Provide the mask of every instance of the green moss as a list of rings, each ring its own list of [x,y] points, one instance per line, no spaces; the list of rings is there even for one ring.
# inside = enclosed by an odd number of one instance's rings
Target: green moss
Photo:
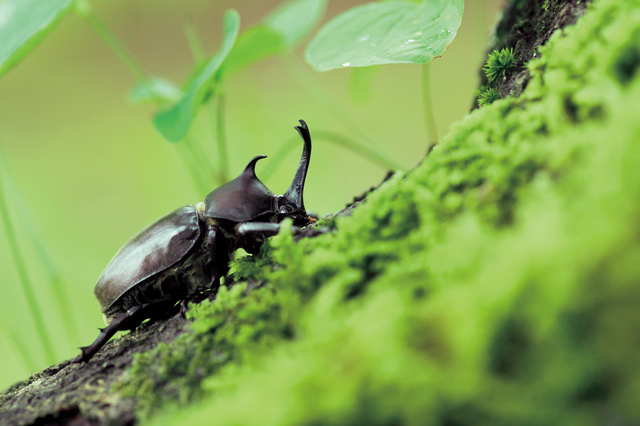
[[[398,174],[386,182],[349,216],[335,219],[333,233],[295,243],[283,234],[271,240],[267,257],[238,261],[239,276],[266,284],[248,293],[241,282],[230,290],[222,289],[217,301],[192,308],[193,332],[173,343],[137,357],[122,389],[129,395],[138,395],[143,415],[166,403],[199,401],[192,407],[155,418],[155,424],[221,424],[417,424],[511,425],[632,423],[640,421],[640,369],[637,362],[640,327],[640,159],[640,86],[635,57],[640,27],[640,10],[636,1],[602,0],[594,2],[576,25],[553,37],[528,66],[533,77],[521,97],[502,99],[473,112],[453,128],[421,165],[406,176]]]
[[[505,48],[500,50],[495,50],[489,54],[486,64],[483,69],[487,77],[490,82],[500,78],[504,78],[509,70],[511,70],[515,65],[515,55],[513,49],[509,48]]]
[[[495,101],[500,99],[500,96],[496,88],[488,88],[480,93],[478,100],[478,105],[481,106],[487,105],[492,103]]]

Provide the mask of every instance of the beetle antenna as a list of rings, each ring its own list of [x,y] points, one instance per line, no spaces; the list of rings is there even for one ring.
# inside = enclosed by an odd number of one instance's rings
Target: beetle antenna
[[[308,127],[304,120],[300,119],[299,121],[301,125],[294,127],[299,133],[304,142],[304,146],[300,162],[295,176],[290,187],[283,196],[285,200],[286,200],[295,206],[298,211],[305,211],[303,199],[303,193],[305,181],[309,165],[311,150],[311,139]]]

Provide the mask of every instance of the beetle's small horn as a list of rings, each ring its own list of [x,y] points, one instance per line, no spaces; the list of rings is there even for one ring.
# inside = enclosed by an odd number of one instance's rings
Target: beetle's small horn
[[[290,187],[283,196],[286,201],[292,205],[299,211],[304,211],[303,193],[305,181],[309,165],[311,150],[311,139],[308,127],[304,120],[299,120],[301,126],[295,126],[296,131],[297,130],[304,141],[304,146],[300,162],[295,176]]]
[[[252,178],[256,178],[255,168],[257,161],[266,157],[265,155],[261,155],[253,158],[248,164],[243,172],[243,176],[245,173],[249,173],[249,174]]]

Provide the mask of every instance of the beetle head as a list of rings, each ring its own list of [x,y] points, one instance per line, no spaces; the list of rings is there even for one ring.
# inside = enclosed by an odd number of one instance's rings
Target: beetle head
[[[256,156],[249,163],[241,174],[235,179],[209,193],[205,199],[205,216],[217,219],[225,219],[237,222],[246,222],[266,214],[273,214],[274,208],[274,194],[256,177],[255,166],[258,160],[265,158],[267,156]]]
[[[311,150],[311,139],[309,130],[304,120],[299,120],[301,126],[294,127],[298,131],[304,142],[304,146],[300,162],[296,173],[291,185],[284,195],[276,197],[276,208],[278,215],[278,222],[286,217],[294,218],[294,222],[303,220],[304,217],[306,222],[307,215],[303,200],[303,193],[305,181],[309,165]]]

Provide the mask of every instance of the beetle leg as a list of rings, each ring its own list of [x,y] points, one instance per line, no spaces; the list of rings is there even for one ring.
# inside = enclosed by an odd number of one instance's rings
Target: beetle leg
[[[206,286],[206,288],[215,290],[219,287],[221,277],[225,276],[228,271],[229,255],[229,251],[227,241],[223,233],[214,222],[208,222],[205,241],[202,247],[206,256],[205,267],[208,271],[209,275],[209,281]],[[188,302],[197,294],[197,290],[203,290],[204,288],[198,288],[188,294],[185,298],[180,301],[180,312],[182,317],[186,319],[186,314],[188,310]]]
[[[247,222],[236,225],[236,232],[239,245],[246,251],[251,254],[257,254],[263,242],[268,238],[277,235],[282,225],[278,223],[262,222]],[[300,228],[296,226],[292,226],[291,229],[292,234],[295,235],[300,231]]]
[[[213,223],[208,223],[206,240],[204,244],[204,248],[207,256],[205,266],[209,271],[210,280],[206,288],[216,290],[219,286],[221,277],[225,276],[229,269],[228,265],[229,261],[229,251],[227,241],[222,231]],[[185,298],[180,301],[180,314],[185,320],[188,309],[188,303],[198,292],[188,294]]]
[[[115,317],[105,329],[100,329],[100,333],[97,339],[89,346],[79,348],[82,352],[81,357],[73,363],[88,362],[109,340],[117,331],[131,328],[138,325],[144,319],[149,318],[149,314],[152,308],[157,308],[157,303],[146,303],[146,304],[135,306],[123,313]]]
[[[229,250],[227,242],[221,230],[216,226],[212,224],[208,226],[208,229],[206,245],[208,253],[207,266],[210,270],[211,275],[211,279],[209,287],[215,289],[220,285],[220,278],[226,275],[228,271],[229,255]]]
[[[186,319],[186,314],[188,310],[188,305],[189,299],[188,297],[186,298],[181,300],[179,306],[180,304],[180,313],[183,319]]]

